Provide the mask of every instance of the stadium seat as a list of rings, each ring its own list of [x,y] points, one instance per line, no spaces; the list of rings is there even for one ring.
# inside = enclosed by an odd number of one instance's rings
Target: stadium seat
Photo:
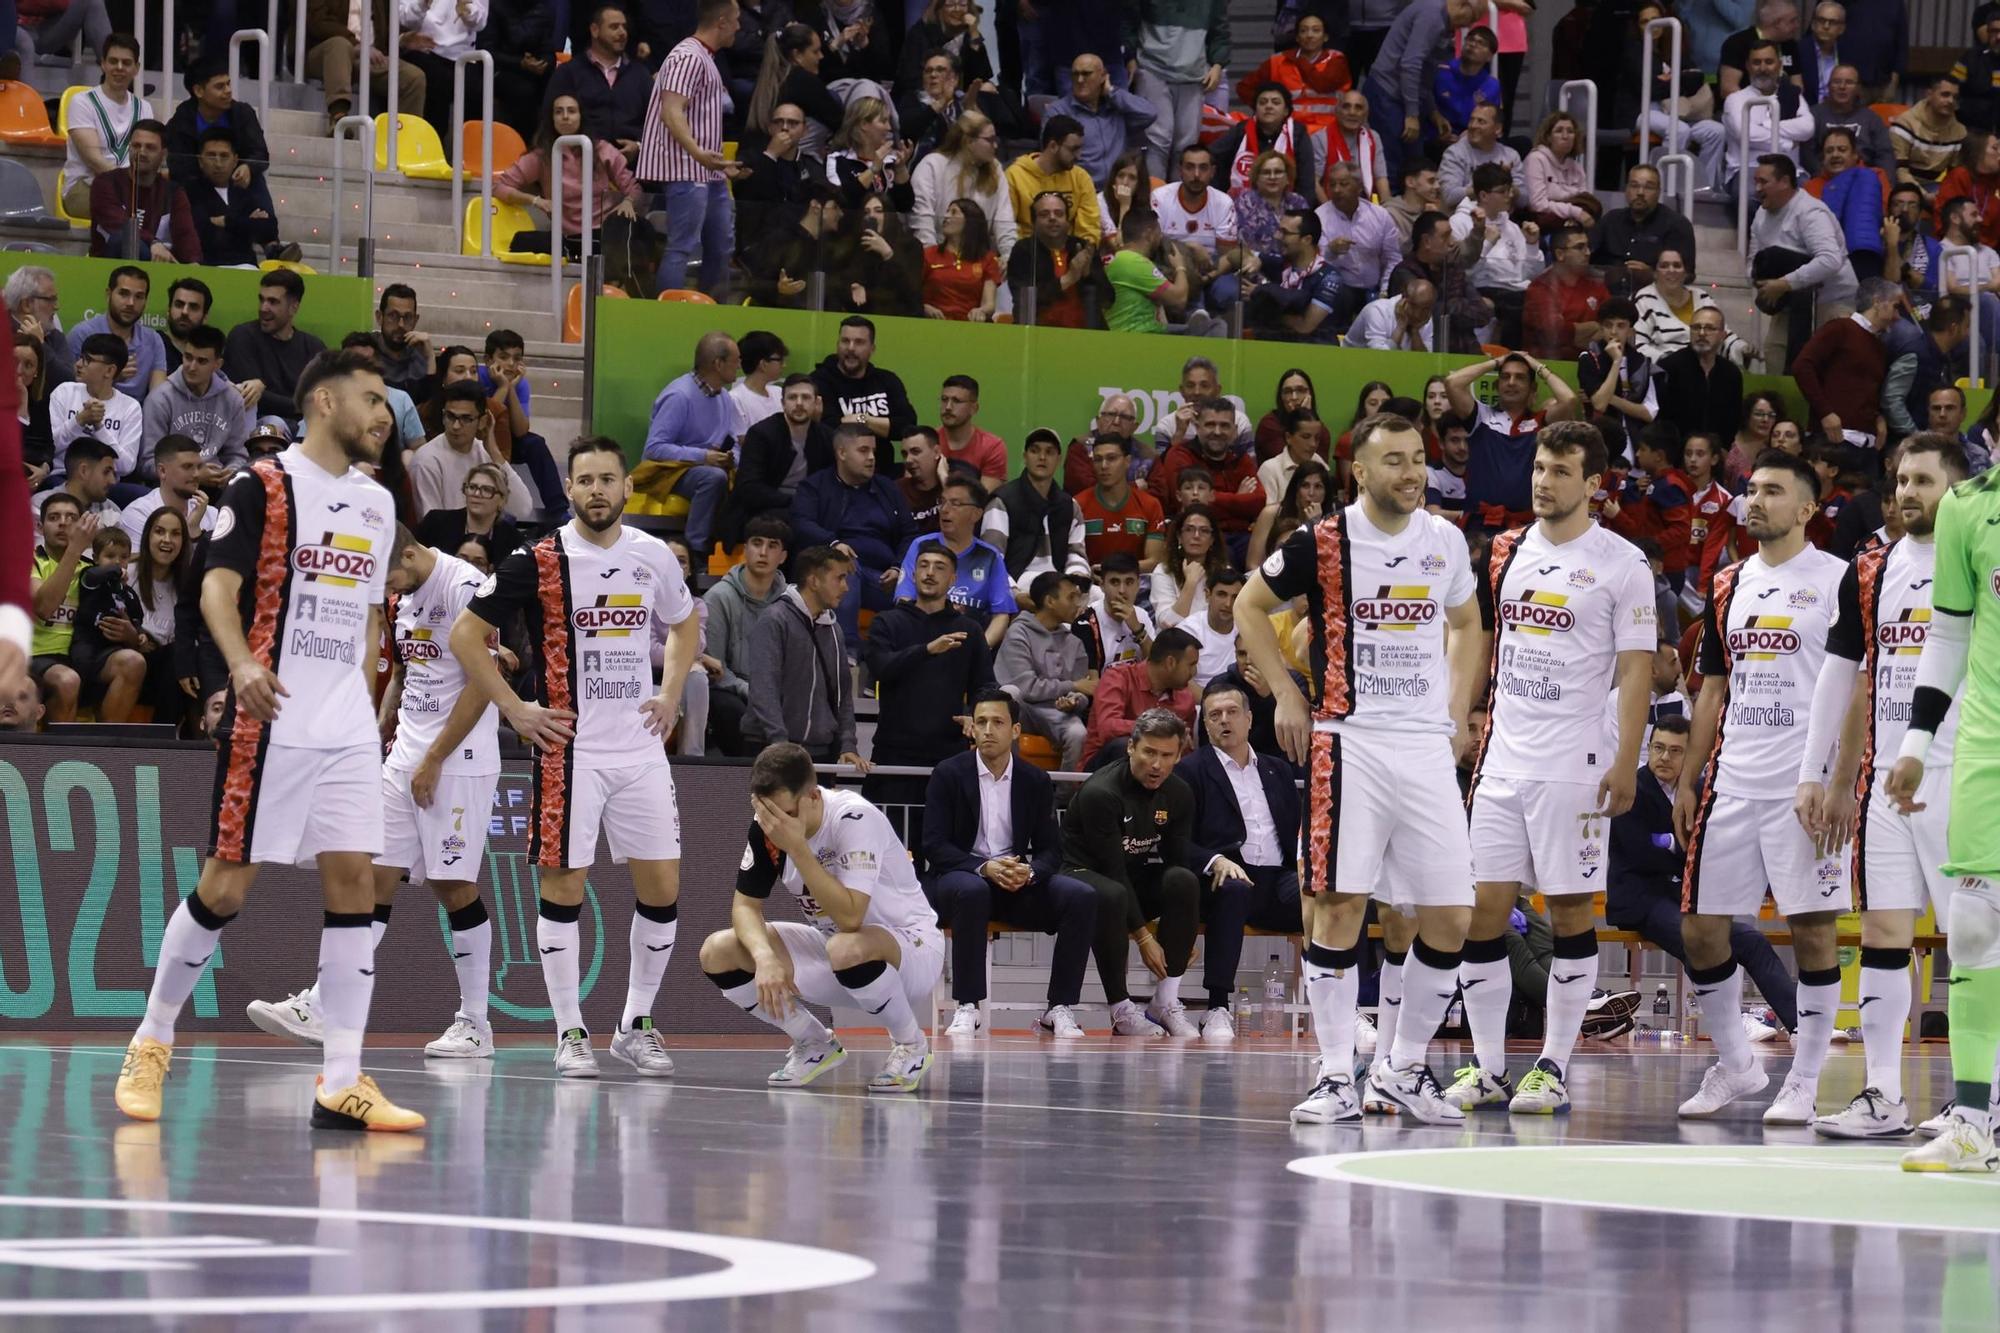
[[[398,161],[397,169],[405,178],[449,181],[452,171],[437,131],[419,115],[399,112],[397,134]],[[386,112],[374,117],[375,168],[379,171],[388,171],[388,116]]]
[[[1870,109],[1876,113],[1882,120],[1886,124],[1903,114],[1909,109],[1907,104],[1883,102],[1870,105]]]
[[[492,247],[494,256],[504,263],[527,266],[547,267],[551,261],[547,254],[511,253],[513,237],[521,231],[535,229],[534,220],[525,208],[496,199],[492,205]],[[475,197],[467,202],[463,240],[461,250],[462,254],[477,255],[480,251],[480,210],[482,201]]]
[[[54,214],[74,229],[88,229],[89,223],[88,219],[75,217],[68,212],[64,204],[64,197],[67,185],[66,174],[59,171],[56,179],[54,191]]]
[[[661,291],[655,299],[662,302],[680,302],[716,305],[713,298],[697,290],[687,289],[670,289]]]
[[[39,182],[24,164],[8,158],[0,158],[0,220],[11,225],[66,230],[69,223],[51,213],[45,205]]]
[[[1490,357],[1503,357],[1509,354],[1511,349],[1499,344],[1481,344],[1481,350],[1484,355]]]
[[[580,343],[582,339],[582,283],[570,284],[566,297],[562,333],[562,340],[566,343]],[[616,299],[630,299],[628,293],[622,288],[607,284],[601,287],[601,298]]]
[[[484,121],[471,121],[464,124],[461,144],[465,178],[476,180],[479,176],[484,140],[490,130],[492,137],[492,169],[496,175],[511,166],[529,150],[517,131],[507,124]]]
[[[258,268],[261,273],[282,269],[305,275],[314,275],[319,271],[311,266],[299,261],[268,259],[260,262]]]
[[[632,493],[625,512],[630,515],[684,518],[691,511],[688,499],[672,492],[672,487],[689,465],[684,463],[646,461],[639,464],[631,473]]]
[[[1050,740],[1041,736],[1023,732],[1018,745],[1018,752],[1021,759],[1045,771],[1059,771],[1061,767],[1061,755]]]
[[[65,146],[65,137],[50,126],[47,109],[38,92],[25,82],[0,83],[0,143],[57,147]]]
[[[66,140],[68,129],[68,111],[71,100],[91,90],[87,86],[73,85],[65,89],[59,101],[56,132]]]

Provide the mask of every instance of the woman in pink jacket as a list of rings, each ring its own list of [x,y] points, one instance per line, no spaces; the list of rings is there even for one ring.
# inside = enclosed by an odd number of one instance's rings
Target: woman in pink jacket
[[[550,163],[556,138],[581,133],[582,113],[577,98],[566,94],[554,98],[544,115],[531,150],[494,178],[494,195],[508,202],[534,209],[546,217],[554,217]],[[607,140],[595,140],[589,227],[599,235],[592,248],[603,253],[602,234],[611,218],[620,220],[614,231],[624,228],[651,231],[637,211],[643,192],[620,151]],[[561,227],[567,254],[578,253],[583,222],[582,154],[574,147],[563,150],[562,174]],[[550,253],[552,232],[536,230],[517,234],[512,248],[517,252]]]
[[[1534,148],[1524,162],[1527,191],[1527,207],[1546,232],[1568,223],[1590,227],[1603,210],[1590,185],[1578,121],[1566,112],[1554,112],[1544,120],[1537,133]]]

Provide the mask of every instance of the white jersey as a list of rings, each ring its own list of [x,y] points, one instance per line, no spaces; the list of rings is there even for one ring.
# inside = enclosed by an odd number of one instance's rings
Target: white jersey
[[[279,677],[287,692],[267,737],[272,745],[309,749],[346,749],[378,735],[371,685],[380,645],[369,637],[369,614],[383,605],[395,531],[394,505],[386,489],[356,469],[337,476],[323,470],[295,446],[229,480],[221,499],[207,554],[208,567],[234,569],[243,579],[239,605],[251,653]],[[224,725],[233,725],[234,692]]]
[[[1868,750],[1875,768],[1886,771],[1896,761],[1911,714],[1918,663],[1932,616],[1932,589],[1936,563],[1936,544],[1904,538],[1887,547],[1864,552],[1849,566],[1840,588],[1840,618],[1833,627],[1826,646],[1829,654],[1867,667],[1871,722]],[[1959,718],[1959,703],[1955,696],[1925,761],[1927,769],[1949,767]]]
[[[1451,734],[1445,614],[1472,600],[1477,592],[1462,531],[1449,521],[1422,510],[1412,513],[1401,533],[1387,534],[1370,521],[1359,501],[1297,531],[1259,566],[1263,578],[1278,600],[1305,597],[1311,637],[1310,661],[1315,692],[1315,725],[1324,730]]]
[[[819,788],[824,808],[823,822],[808,843],[819,864],[848,889],[869,897],[862,923],[896,930],[935,929],[938,920],[918,881],[911,858],[884,814],[855,790]],[[836,923],[807,890],[800,868],[771,845],[753,820],[739,869],[737,891],[751,898],[768,899],[773,886],[781,884],[796,900],[806,921],[826,935],[837,933]]]
[[[1718,726],[1715,792],[1766,801],[1795,790],[1804,750],[1811,700],[1825,655],[1829,629],[1838,621],[1839,587],[1847,563],[1810,545],[1780,566],[1769,566],[1760,553],[1718,572],[1705,618],[1699,666],[1704,676],[1728,676],[1728,695]]]
[[[1191,210],[1182,198],[1180,184],[1170,181],[1154,190],[1150,199],[1165,238],[1199,245],[1211,254],[1217,253],[1219,245],[1232,244],[1237,240],[1234,201],[1226,191],[1210,188],[1205,192],[1200,207]]]
[[[393,627],[394,657],[404,670],[396,736],[387,763],[408,772],[417,768],[437,738],[466,684],[466,675],[448,644],[452,624],[469,604],[485,578],[478,569],[450,555],[436,552],[436,563],[430,576],[416,589],[398,599]],[[499,773],[497,708],[490,702],[460,745],[442,764],[442,775],[486,776]]]
[[[536,697],[543,706],[575,711],[574,740],[567,743],[573,768],[626,768],[664,756],[662,739],[648,732],[639,708],[654,694],[651,653],[655,623],[676,625],[694,613],[694,603],[673,553],[661,540],[626,526],[611,547],[603,548],[579,535],[573,523],[509,556],[481,586],[468,608],[490,624],[503,625],[511,612],[525,612],[538,657]]]
[[[1651,568],[1633,544],[1594,523],[1570,543],[1553,544],[1540,522],[1494,539],[1489,576],[1494,586],[1491,702],[1487,735],[1478,769],[1479,774],[1526,780],[1597,784],[1615,757],[1617,735],[1604,727],[1606,697],[1616,695],[1617,654],[1636,650],[1650,655],[1659,645]]]

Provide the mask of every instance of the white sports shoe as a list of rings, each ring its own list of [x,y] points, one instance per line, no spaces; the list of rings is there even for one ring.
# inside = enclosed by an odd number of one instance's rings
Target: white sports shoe
[[[1813,1123],[1816,1116],[1817,1080],[1789,1071],[1776,1097],[1762,1115],[1763,1123],[1768,1126],[1803,1126]]]
[[[1913,1131],[1905,1101],[1890,1101],[1875,1087],[1867,1087],[1838,1114],[1817,1116],[1812,1123],[1813,1130],[1822,1137],[1837,1139],[1863,1139],[1904,1137]]]
[[[1901,1159],[1901,1169],[1910,1172],[1991,1172],[2000,1169],[2000,1150],[1996,1144],[1990,1115],[1954,1108],[1942,1132],[1930,1141],[1905,1153]]]
[[[1934,1116],[1920,1123],[1915,1131],[1918,1136],[1927,1139],[1936,1138],[1950,1127],[1953,1112],[1956,1106],[1955,1099],[1948,1099]]]
[[[445,1033],[425,1046],[426,1057],[450,1059],[471,1059],[490,1058],[494,1055],[490,1028],[458,1014]]]
[[[958,1004],[950,1022],[943,1035],[952,1038],[968,1038],[978,1035],[983,1025],[978,1004]]]
[[[565,1078],[597,1078],[600,1071],[587,1031],[582,1028],[572,1028],[560,1034],[554,1058],[559,1075]]]
[[[1354,1051],[1359,1058],[1368,1058],[1376,1053],[1378,1042],[1378,1033],[1374,1022],[1368,1015],[1357,1012],[1354,1019]]]
[[[1781,1033],[1781,1028],[1764,1022],[1753,1013],[1744,1012],[1741,1019],[1744,1036],[1754,1044],[1773,1042]]]
[[[1394,1116],[1401,1113],[1395,1102],[1379,1094],[1375,1089],[1375,1075],[1387,1069],[1387,1056],[1376,1060],[1370,1065],[1367,1075],[1361,1082],[1362,1110],[1365,1115]]]
[[[1234,1042],[1236,1035],[1232,1015],[1228,1009],[1210,1009],[1201,1027],[1201,1036],[1204,1041],[1218,1043]]]
[[[668,1077],[674,1073],[674,1064],[659,1033],[649,1018],[640,1018],[631,1030],[616,1033],[608,1049],[611,1056],[631,1065],[640,1075],[651,1077]]]
[[[1443,1094],[1445,1100],[1462,1112],[1484,1105],[1507,1104],[1513,1095],[1513,1088],[1503,1075],[1497,1076],[1483,1069],[1475,1062],[1455,1070],[1455,1081]]]
[[[1552,1115],[1568,1112],[1571,1106],[1559,1068],[1550,1059],[1539,1059],[1521,1081],[1508,1107],[1510,1114]]]
[[[308,988],[277,1002],[253,1001],[246,1006],[246,1014],[254,1025],[268,1034],[288,1038],[309,1045],[323,1045],[323,1023],[313,990]]]
[[[1149,1005],[1144,1014],[1146,1019],[1160,1028],[1169,1036],[1177,1038],[1197,1038],[1202,1032],[1188,1016],[1184,1005],[1177,1000],[1163,1007]]]
[[[1050,1008],[1038,1021],[1038,1028],[1057,1038],[1079,1038],[1087,1035],[1076,1019],[1073,1009],[1067,1005],[1058,1005]]]
[[[1701,1085],[1697,1093],[1679,1106],[1678,1115],[1682,1118],[1707,1118],[1738,1098],[1760,1091],[1768,1085],[1768,1075],[1759,1063],[1753,1062],[1747,1069],[1731,1073],[1718,1061],[1705,1071]]]
[[[767,1084],[774,1087],[801,1087],[807,1085],[844,1061],[847,1053],[838,1039],[829,1034],[825,1040],[806,1044],[794,1043],[791,1047],[785,1065],[767,1077]]]
[[[1446,1100],[1445,1093],[1426,1064],[1403,1070],[1383,1061],[1370,1075],[1370,1089],[1416,1119],[1428,1124],[1460,1124],[1465,1120],[1464,1111]]]
[[[932,1063],[932,1054],[927,1042],[920,1036],[914,1044],[894,1044],[882,1069],[868,1084],[869,1091],[887,1093],[912,1093],[917,1091],[923,1076]]]
[[[1323,1072],[1306,1099],[1292,1109],[1289,1116],[1293,1123],[1312,1124],[1359,1123],[1362,1114],[1353,1079],[1345,1074]]]
[[[1127,999],[1112,1006],[1111,1015],[1114,1035],[1123,1036],[1144,1036],[1149,1037],[1166,1035],[1166,1030],[1146,1016],[1133,1001]]]

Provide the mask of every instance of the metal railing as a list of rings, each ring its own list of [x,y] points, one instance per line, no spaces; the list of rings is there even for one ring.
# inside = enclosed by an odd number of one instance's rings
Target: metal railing
[[[308,27],[303,12],[295,15],[293,51],[294,61],[292,68],[293,79],[301,84],[306,80],[305,67],[308,48]],[[268,30],[275,35],[279,30],[279,0],[269,0],[267,15]],[[365,82],[369,51],[365,48],[358,53],[358,63]],[[364,14],[364,35],[369,17]],[[372,9],[371,5],[363,9]]]
[[[1679,22],[1671,18],[1658,18],[1646,24],[1642,35],[1642,82],[1638,129],[1638,160],[1641,165],[1649,164],[1650,155],[1650,112],[1652,108],[1652,91],[1655,74],[1655,30],[1665,28],[1671,33],[1670,50],[1669,89],[1670,99],[1666,113],[1668,123],[1666,146],[1669,155],[1680,155],[1680,118],[1672,112],[1673,101],[1678,99],[1682,65],[1682,47],[1683,35]]]
[[[491,53],[484,51],[471,51],[455,57],[453,67],[453,100],[451,160],[452,164],[452,213],[459,251],[463,253],[466,239],[463,202],[464,183],[465,71],[468,64],[482,65],[483,106],[487,114],[482,140],[480,181],[481,211],[481,257],[492,257],[492,225],[494,78],[494,65]]]
[[[388,111],[386,153],[386,170],[393,172],[399,168],[399,116],[401,51],[400,6],[392,1],[386,7],[390,26],[387,44],[386,98]],[[365,10],[371,7],[363,0],[361,7]]]
[[[563,219],[564,215],[563,154],[566,147],[577,147],[581,156],[580,279],[587,281],[589,275],[594,217],[594,143],[586,134],[560,136],[550,147],[548,169],[551,187],[550,198],[552,208],[550,258],[552,309],[558,331],[563,325],[565,294],[563,285],[564,251]],[[587,343],[590,302],[586,298],[582,304],[581,340]]]
[[[155,109],[162,122],[170,118],[176,102],[174,60],[176,21],[175,0],[164,0],[162,18],[162,39],[160,57],[162,83],[160,100]]]
[[[1776,96],[1763,95],[1746,98],[1739,106],[1738,124],[1740,162],[1737,174],[1738,235],[1737,244],[1739,255],[1746,259],[1749,255],[1749,222],[1756,154],[1752,152],[1750,129],[1753,110],[1766,107],[1770,122],[1772,145],[1777,143],[1780,109]],[[1727,160],[1727,148],[1725,144],[1725,164]],[[1769,151],[1780,151],[1774,146]]]
[[[1581,138],[1586,158],[1586,168],[1588,187],[1593,193],[1596,189],[1597,177],[1596,173],[1598,152],[1597,137],[1599,94],[1597,83],[1590,79],[1576,79],[1565,82],[1559,90],[1558,109],[1568,113],[1571,89],[1584,89],[1586,110]]]
[[[1671,198],[1674,192],[1669,180],[1676,176],[1680,183],[1680,212],[1684,218],[1692,218],[1697,167],[1696,159],[1690,154],[1681,152],[1663,154],[1653,165],[1660,175],[1662,198]]]
[[[332,207],[329,259],[331,269],[336,272],[340,270],[345,208],[344,145],[351,129],[363,150],[363,169],[362,236],[372,238],[372,207],[375,176],[373,165],[372,119],[365,114],[355,113],[342,118],[335,126],[333,138]]]
[[[1937,289],[1940,297],[1950,294],[1951,261],[1961,255],[1966,261],[1966,299],[1970,309],[1968,350],[1970,383],[1973,388],[1983,388],[1980,295],[1978,280],[1978,245],[1942,245],[1938,255],[1939,271]]]
[[[233,83],[239,66],[240,50],[245,43],[254,42],[258,45],[260,55],[258,84],[260,121],[267,131],[270,123],[273,54],[270,34],[266,30],[238,29],[229,39],[227,67]]]

